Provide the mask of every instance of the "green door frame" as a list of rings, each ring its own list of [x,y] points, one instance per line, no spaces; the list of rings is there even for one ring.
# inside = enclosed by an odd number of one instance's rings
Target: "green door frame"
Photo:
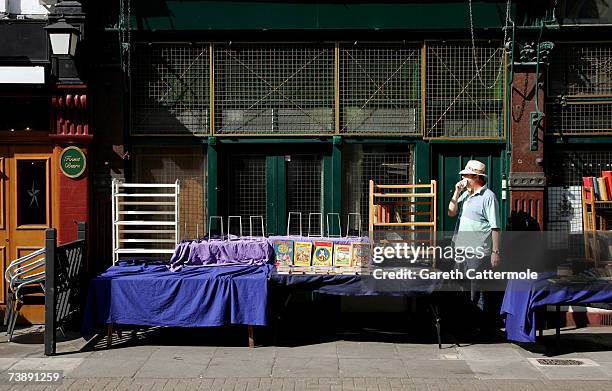
[[[450,178],[454,176],[459,180],[458,172],[468,160],[476,158],[482,160],[487,166],[489,177],[488,185],[493,189],[498,197],[500,205],[500,216],[502,223],[502,229],[504,231],[507,219],[509,203],[507,189],[506,192],[506,199],[503,199],[503,195],[502,180],[507,179],[506,164],[507,155],[503,144],[498,145],[499,150],[491,148],[487,150],[483,144],[471,143],[473,144],[464,146],[456,145],[451,146],[454,150],[450,151],[451,145],[440,145],[432,151],[433,158],[436,159],[436,176],[439,182],[438,197],[438,222],[437,227],[439,231],[452,231],[451,225],[445,226],[447,203],[451,189],[446,182],[454,182]],[[454,158],[459,159],[459,165],[455,164],[451,167],[446,167],[445,155]]]

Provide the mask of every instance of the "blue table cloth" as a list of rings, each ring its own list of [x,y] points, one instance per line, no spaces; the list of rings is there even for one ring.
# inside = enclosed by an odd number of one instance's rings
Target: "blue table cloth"
[[[595,281],[586,283],[561,283],[548,281],[553,275],[549,273],[539,275],[538,280],[510,280],[506,289],[500,313],[506,317],[506,331],[508,339],[519,342],[536,342],[536,334],[535,312],[538,307],[549,305],[586,305],[592,303],[612,302],[612,285],[607,281]]]
[[[83,321],[82,332],[84,336],[92,336],[97,326],[110,323],[155,326],[192,327],[219,326],[231,324],[254,325],[267,325],[268,276],[272,265],[254,266],[242,266],[186,267],[172,273],[166,265],[144,265],[113,266],[92,280],[89,288]]]

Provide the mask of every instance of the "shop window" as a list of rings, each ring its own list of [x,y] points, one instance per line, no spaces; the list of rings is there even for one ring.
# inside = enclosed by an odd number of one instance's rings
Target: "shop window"
[[[603,170],[612,170],[612,151],[600,149],[585,149],[559,149],[549,152],[545,160],[547,161],[546,170],[548,179],[547,200],[546,231],[560,231],[573,233],[582,232],[582,210],[581,197],[582,177],[587,176],[600,177]]]
[[[2,107],[2,115],[0,115],[0,131],[5,131],[14,132],[17,134],[33,131],[40,131],[48,133],[50,128],[50,98],[29,98],[7,97],[2,97],[0,100],[0,107]]]
[[[300,212],[302,216],[304,234],[309,234],[316,235],[319,231],[319,216],[309,214],[314,213],[322,213],[323,181],[322,158],[318,155],[292,155],[286,157],[287,177],[287,212]],[[310,232],[307,233],[310,221]],[[292,221],[292,230],[294,225]]]
[[[136,147],[135,156],[134,178],[137,183],[173,183],[178,179],[180,184],[180,195],[179,228],[181,240],[201,237],[205,234],[207,221],[206,189],[207,183],[206,156],[201,146],[164,147],[152,146]],[[154,215],[155,219],[160,219],[159,215]]]
[[[136,44],[133,57],[132,86],[132,115],[131,130],[133,135],[149,135],[153,134],[170,135],[204,135],[209,133],[209,79],[210,63],[208,43],[190,44]]]
[[[591,135],[612,134],[612,74],[610,66],[612,59],[612,44],[606,43],[585,44],[567,43],[558,45],[551,54],[550,67],[548,74],[548,97],[546,129],[548,134],[559,135]]]
[[[326,134],[333,133],[335,129],[335,57],[333,44],[232,44],[215,44],[214,54],[215,68],[215,133],[220,134],[246,135],[259,134]]]
[[[340,132],[348,134],[361,134],[365,133],[384,134],[421,134],[421,44],[371,43],[342,43],[340,47],[340,93],[341,119]]]
[[[345,228],[347,213],[360,213],[362,234],[367,236],[368,226],[369,200],[369,179],[373,179],[376,184],[409,184],[414,183],[413,175],[412,146],[373,146],[357,144],[347,147],[343,153],[343,170],[344,186],[343,193],[344,197],[342,226]]]
[[[48,173],[47,172],[47,160],[17,160],[17,171],[16,176],[18,184],[17,193],[17,218],[19,226],[30,225],[48,225],[47,216],[48,207],[47,202]]]
[[[425,110],[425,138],[449,138],[456,139],[487,138],[500,139],[504,137],[504,131],[505,59],[503,48],[477,43],[474,48],[471,43],[441,43],[427,42],[426,49],[427,57]]]
[[[265,226],[267,222],[266,203],[266,156],[240,155],[233,155],[229,160],[229,170],[228,209],[228,216],[242,216],[243,235],[249,235],[249,220],[250,216],[262,216]],[[237,227],[232,223],[232,234],[236,234]],[[254,231],[254,236],[261,229]],[[226,217],[224,216],[225,223],[228,224]]]

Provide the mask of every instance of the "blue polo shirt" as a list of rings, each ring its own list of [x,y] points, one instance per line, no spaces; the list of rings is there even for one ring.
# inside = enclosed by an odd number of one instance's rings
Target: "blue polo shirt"
[[[491,229],[500,229],[500,217],[499,204],[495,194],[484,185],[477,192],[470,194],[466,189],[458,199],[459,213],[459,219],[458,228],[454,237],[455,247],[473,247],[482,246],[485,255],[490,255],[492,246]]]

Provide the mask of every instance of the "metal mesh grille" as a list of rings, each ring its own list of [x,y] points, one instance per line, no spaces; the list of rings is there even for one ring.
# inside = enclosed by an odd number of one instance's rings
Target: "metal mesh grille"
[[[194,135],[207,134],[209,130],[209,44],[180,45],[176,44],[157,44],[153,45],[139,44],[135,46],[134,69],[132,80],[132,134],[137,135],[155,134],[170,135]]]
[[[215,46],[215,132],[219,134],[278,134],[331,133],[335,130],[334,115],[334,80],[335,70],[333,45],[312,45],[302,44],[236,44]]]
[[[420,81],[421,53],[420,46],[401,44],[378,44],[341,44],[340,59],[341,124],[341,133],[363,133],[420,134],[420,108],[421,102]]]
[[[193,147],[185,146],[177,148],[147,146],[147,147],[135,147],[135,162],[134,173],[135,181],[139,183],[173,183],[178,179],[180,183],[180,201],[179,222],[180,240],[197,238],[206,232],[206,182],[207,175],[206,166],[206,157],[202,147]]]
[[[287,212],[301,212],[304,226],[302,227],[307,235],[309,213],[322,213],[323,179],[322,160],[321,156],[313,155],[292,155],[286,166],[287,184]],[[318,217],[314,217],[311,222],[313,232],[319,223]]]
[[[477,46],[474,54],[471,44],[432,43],[427,45],[426,122],[426,137],[437,138],[503,138],[504,58],[503,49],[490,46]],[[476,60],[478,68],[474,65]]]
[[[582,186],[582,177],[587,176],[591,176],[600,177],[602,170],[612,170],[612,150],[555,150],[547,158],[547,174],[550,185],[565,186]]]
[[[587,134],[603,134],[612,133],[612,96],[607,104],[600,103],[574,104],[569,105],[553,104],[548,105],[547,116],[549,119],[547,123],[547,132],[550,134],[564,134],[568,135]]]
[[[369,213],[369,180],[373,179],[377,184],[413,184],[412,150],[409,146],[396,148],[385,146],[372,146],[354,145],[347,149],[344,154],[343,171],[345,175],[344,194],[346,194],[345,215],[349,213],[360,213],[362,234],[367,234]]]
[[[555,186],[547,188],[547,203],[546,230],[553,231],[571,232],[574,233],[582,231],[582,213],[581,186]]]
[[[249,221],[249,216],[263,216],[265,225],[266,219],[266,168],[264,156],[245,156],[235,155],[231,157],[229,165],[230,180],[228,214],[235,216],[241,216],[243,225],[243,234],[247,233]]]
[[[555,96],[571,95],[578,96],[612,96],[612,43],[587,44],[583,43],[571,43],[573,44],[560,45],[555,48],[551,55],[551,60],[549,70],[549,94]]]

